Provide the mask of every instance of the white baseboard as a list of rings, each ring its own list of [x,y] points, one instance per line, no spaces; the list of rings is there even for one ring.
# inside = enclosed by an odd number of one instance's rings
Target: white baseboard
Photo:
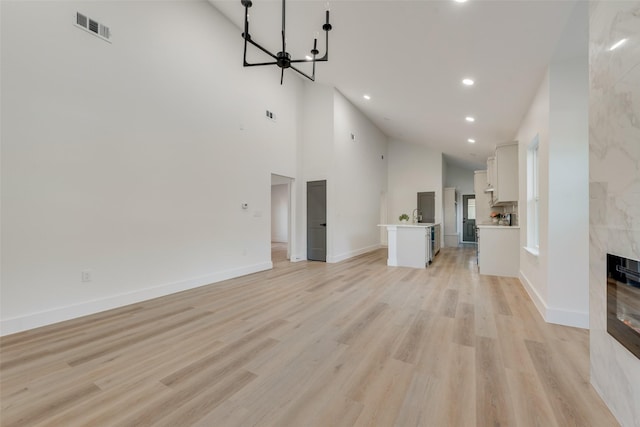
[[[520,276],[520,280],[542,318],[545,319],[546,308],[546,304],[535,288],[533,286],[525,275],[520,270],[519,274]]]
[[[549,307],[547,310],[547,316],[545,320],[550,323],[586,329],[590,329],[589,322],[589,312],[583,312],[573,311]]]
[[[11,334],[84,316],[175,293],[250,274],[274,268],[271,261],[262,263],[214,273],[207,275],[167,284],[160,285],[124,294],[115,295],[109,297],[45,311],[8,319],[0,320],[0,336]]]
[[[375,245],[373,245],[359,249],[345,253],[341,254],[337,256],[327,256],[327,263],[337,263],[359,255],[374,251],[383,247],[380,243]]]
[[[567,326],[589,329],[589,312],[580,312],[553,307],[549,307],[546,302],[532,285],[526,276],[520,270],[520,280],[533,302],[541,316],[546,322],[556,324]]]

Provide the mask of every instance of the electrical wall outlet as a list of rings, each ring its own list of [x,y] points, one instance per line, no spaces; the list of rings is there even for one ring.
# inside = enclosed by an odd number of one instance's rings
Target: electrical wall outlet
[[[275,122],[276,120],[276,114],[269,110],[266,110],[266,118],[271,121]]]
[[[84,270],[82,271],[81,272],[81,282],[91,282],[92,278],[92,274],[91,270]]]

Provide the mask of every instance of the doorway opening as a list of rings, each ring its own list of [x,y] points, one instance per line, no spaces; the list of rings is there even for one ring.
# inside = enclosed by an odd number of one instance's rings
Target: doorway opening
[[[273,264],[290,260],[291,254],[291,195],[293,179],[282,175],[271,174],[271,259]]]
[[[463,242],[467,243],[471,243],[476,242],[476,203],[475,194],[470,195],[463,195],[463,234],[462,238]]]

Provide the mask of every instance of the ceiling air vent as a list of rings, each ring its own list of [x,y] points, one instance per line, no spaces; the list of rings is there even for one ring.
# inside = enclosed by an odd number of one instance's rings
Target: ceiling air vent
[[[110,42],[110,28],[92,19],[81,13],[77,12],[76,15],[76,21],[75,25],[80,28],[106,41]]]

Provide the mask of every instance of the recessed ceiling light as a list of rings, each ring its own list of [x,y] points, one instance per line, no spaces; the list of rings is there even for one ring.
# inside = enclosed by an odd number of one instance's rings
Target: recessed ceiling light
[[[622,39],[617,42],[609,48],[609,51],[612,51],[617,48],[624,44],[627,40],[625,37],[624,39]]]
[[[475,144],[476,140],[471,138],[467,140],[468,142],[473,144],[474,142]]]
[[[310,55],[306,55],[305,58],[306,60],[311,61],[313,59]]]
[[[475,120],[475,118],[470,116],[468,116],[464,119],[468,122],[474,122]]]
[[[367,100],[370,100],[371,99],[370,95],[365,94],[364,96],[363,94],[363,98]]]
[[[473,80],[469,78],[466,78],[462,80],[462,83],[467,86],[471,86],[474,85],[474,80]]]
[[[454,0],[454,1],[460,3],[464,3],[468,1],[466,0]]]

